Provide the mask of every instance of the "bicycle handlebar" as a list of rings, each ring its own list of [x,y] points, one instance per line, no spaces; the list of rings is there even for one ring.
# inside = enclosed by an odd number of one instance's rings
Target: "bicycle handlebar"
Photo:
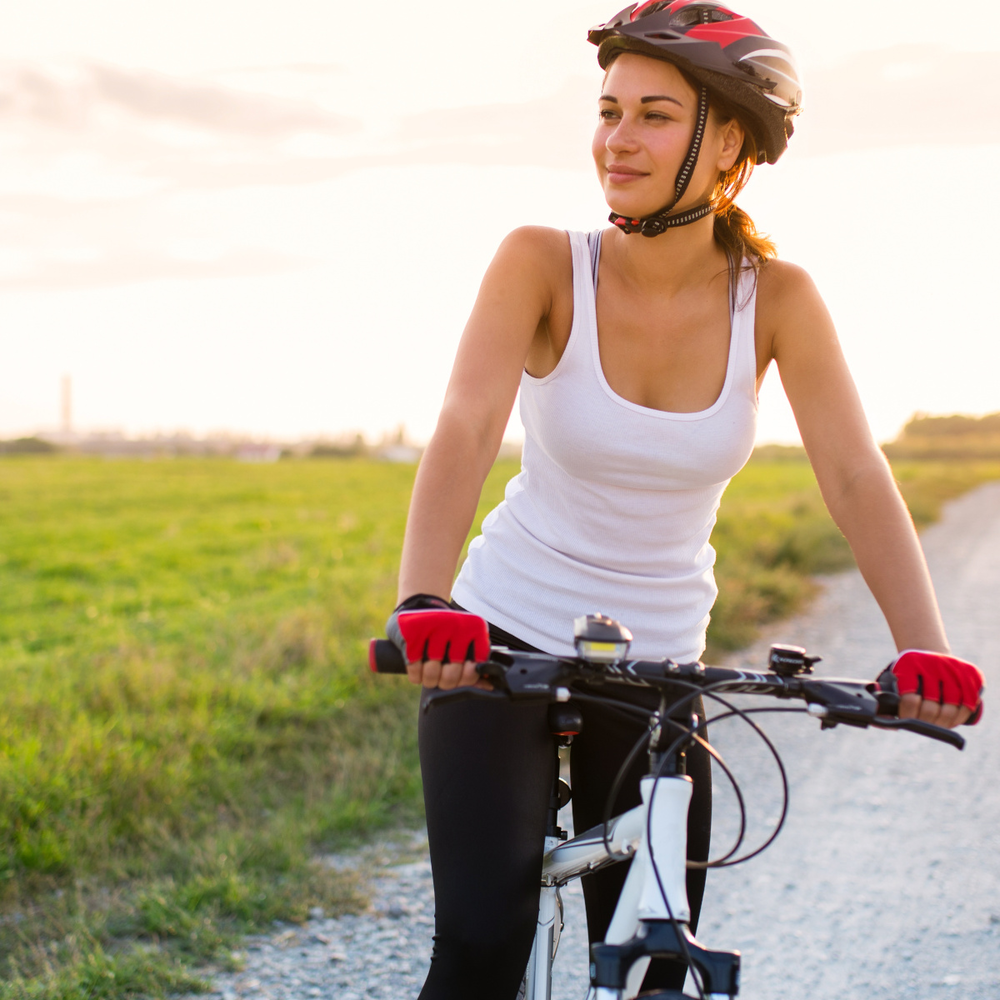
[[[784,674],[712,667],[697,663],[679,664],[669,660],[626,660],[614,665],[593,664],[579,658],[513,651],[494,646],[489,660],[477,664],[478,674],[493,683],[494,691],[467,687],[434,693],[431,703],[472,698],[526,700],[553,702],[569,700],[573,683],[606,681],[654,687],[675,681],[724,693],[748,693],[805,701],[810,713],[820,718],[825,728],[840,724],[912,732],[963,749],[966,740],[956,732],[920,720],[894,718],[899,704],[898,692],[881,690],[877,683],[841,678],[818,678],[808,673]],[[391,641],[372,639],[369,648],[369,665],[374,672],[404,674],[407,666],[397,647]]]

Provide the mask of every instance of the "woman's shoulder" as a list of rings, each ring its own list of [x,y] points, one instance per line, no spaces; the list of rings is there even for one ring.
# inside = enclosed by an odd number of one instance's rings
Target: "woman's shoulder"
[[[808,272],[802,267],[789,261],[777,258],[773,258],[761,262],[758,269],[758,293],[770,297],[795,295],[815,288],[814,282]]]
[[[530,285],[545,286],[548,299],[566,284],[572,285],[572,253],[567,232],[540,226],[522,226],[510,232],[501,243],[491,268],[497,268],[506,282],[526,283]]]
[[[541,261],[564,258],[568,261],[572,255],[567,231],[539,226],[522,226],[511,231],[501,243],[500,252],[516,254],[523,258]]]
[[[759,349],[766,344],[766,357],[789,356],[789,352],[801,350],[812,353],[819,341],[825,338],[835,342],[836,336],[828,310],[812,278],[804,268],[783,260],[772,259],[765,262],[759,267],[757,296],[756,325]]]
[[[793,319],[823,303],[812,277],[804,268],[788,261],[775,258],[763,261],[758,268],[757,283],[757,312],[759,317],[776,324]]]

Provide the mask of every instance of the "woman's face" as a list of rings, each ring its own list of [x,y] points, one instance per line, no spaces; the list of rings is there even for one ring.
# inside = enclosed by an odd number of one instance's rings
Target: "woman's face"
[[[698,94],[674,64],[635,53],[623,53],[614,60],[606,75],[599,103],[599,121],[591,149],[609,208],[620,215],[637,218],[657,212],[673,200],[677,176],[689,148],[697,114]],[[689,186],[677,208],[685,208],[704,203],[710,197],[721,170],[729,169],[739,152],[739,145],[729,156],[729,148],[738,139],[742,145],[742,132],[735,123],[720,124],[710,115],[699,159]],[[727,135],[735,127],[739,136]]]

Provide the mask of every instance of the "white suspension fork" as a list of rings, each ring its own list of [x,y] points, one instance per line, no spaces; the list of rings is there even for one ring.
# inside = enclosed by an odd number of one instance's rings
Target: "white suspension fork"
[[[689,777],[677,775],[658,779],[650,777],[641,779],[641,794],[648,822],[644,823],[642,836],[605,939],[608,944],[621,944],[631,939],[638,929],[640,920],[672,918],[682,923],[690,922],[690,911],[686,888],[687,819],[693,784]],[[642,958],[635,963],[629,972],[625,1000],[636,997],[649,964],[649,958]],[[599,988],[594,992],[595,1000],[622,1000],[622,993],[616,989]],[[647,828],[650,832],[655,870],[651,861],[650,844],[646,837]]]

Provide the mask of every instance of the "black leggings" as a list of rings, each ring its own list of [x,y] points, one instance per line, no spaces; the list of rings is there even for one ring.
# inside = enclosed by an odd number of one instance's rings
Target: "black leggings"
[[[436,907],[435,943],[430,970],[418,1000],[514,1000],[530,954],[536,924],[546,816],[556,765],[545,705],[468,701],[436,706],[420,713],[419,741]],[[570,756],[574,826],[578,833],[602,822],[607,796],[622,761],[648,727],[638,714],[580,701],[584,727],[573,743]],[[694,860],[708,859],[711,816],[711,776],[709,755],[699,748],[688,755],[688,770],[695,782],[688,824],[688,857]],[[603,941],[629,866],[623,862],[582,878],[590,941]],[[643,983],[643,989],[682,989],[686,969],[681,963],[653,960]],[[615,814],[640,803],[639,782],[649,766],[645,752],[640,754],[631,769],[614,809]],[[655,692],[607,685],[600,693],[653,710],[659,702]],[[689,870],[686,884],[695,928],[704,889],[704,870]],[[529,650],[534,648],[491,626],[491,642]]]

